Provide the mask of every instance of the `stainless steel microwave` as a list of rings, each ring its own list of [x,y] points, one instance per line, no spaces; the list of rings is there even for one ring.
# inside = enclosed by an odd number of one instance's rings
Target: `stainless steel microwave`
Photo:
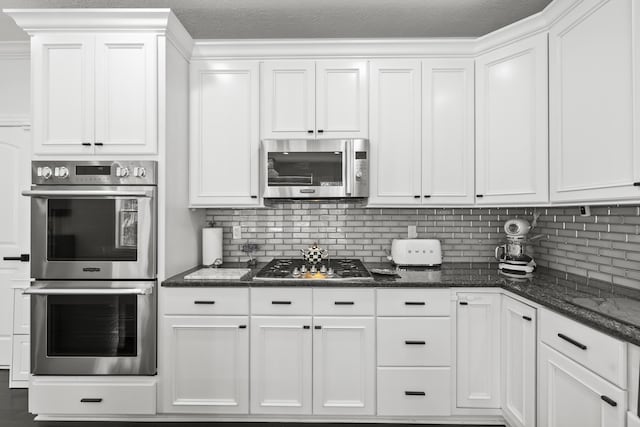
[[[286,198],[290,199],[307,198],[364,198],[369,196],[369,140],[360,139],[292,140],[263,140],[261,146],[261,166],[263,193],[263,198]]]

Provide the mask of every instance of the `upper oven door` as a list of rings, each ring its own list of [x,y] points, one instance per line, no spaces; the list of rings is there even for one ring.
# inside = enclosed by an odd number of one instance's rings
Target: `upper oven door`
[[[31,276],[37,279],[152,279],[156,277],[156,202],[155,198],[156,188],[152,186],[49,186],[45,189],[41,186],[23,194],[31,196],[31,241],[32,245]]]
[[[262,145],[262,167],[263,197],[268,198],[309,198],[332,197],[349,197],[349,179],[350,157],[349,140],[263,140]]]

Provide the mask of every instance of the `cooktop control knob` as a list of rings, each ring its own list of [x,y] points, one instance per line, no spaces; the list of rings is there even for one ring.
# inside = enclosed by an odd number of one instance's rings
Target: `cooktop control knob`
[[[128,168],[124,167],[117,167],[116,170],[116,176],[119,177],[125,177],[129,176],[129,172]]]
[[[46,167],[42,167],[41,170],[37,171],[39,172],[38,175],[42,177],[46,180],[50,179],[52,177],[53,173],[52,169],[50,167],[44,166]]]
[[[330,267],[327,271],[327,275],[329,276],[333,276],[335,273],[333,269],[333,268]]]
[[[305,273],[307,270],[306,265],[303,264],[300,268],[300,272],[303,273]]]
[[[321,273],[326,273],[327,271],[327,269],[325,265],[321,265],[320,270]]]
[[[146,176],[146,172],[145,168],[141,167],[134,167],[134,176],[137,177],[143,178]]]
[[[65,179],[69,177],[69,172],[68,168],[64,167],[56,168],[57,172],[56,176],[57,176],[60,178]]]
[[[316,273],[317,271],[316,266],[314,265],[312,265],[310,272],[312,273]]]
[[[293,278],[294,277],[297,277],[301,275],[301,273],[299,269],[297,268],[299,267],[295,267],[292,273]]]
[[[360,170],[359,170],[355,172],[355,176],[357,180],[361,179],[363,176],[363,172]]]

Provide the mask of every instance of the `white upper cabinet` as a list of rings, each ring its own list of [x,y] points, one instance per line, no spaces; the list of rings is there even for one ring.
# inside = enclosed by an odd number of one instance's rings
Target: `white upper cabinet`
[[[448,60],[384,60],[371,62],[370,112],[371,134],[371,188],[369,201],[371,205],[435,205],[474,204],[474,172],[473,160],[474,152],[474,85],[473,60],[452,59]]]
[[[551,202],[613,201],[640,197],[640,108],[640,45],[637,41],[640,22],[640,13],[635,0],[586,0],[552,26],[550,33],[550,156]]]
[[[456,204],[474,204],[474,68],[472,60],[461,59],[449,60],[426,60],[422,62],[422,190],[423,204],[451,205]]]
[[[547,36],[544,32],[482,55],[476,61],[476,201],[479,204],[506,204],[543,203],[548,202],[548,127]]]
[[[262,139],[347,138],[367,138],[367,61],[340,60],[336,61],[265,61],[262,65]]]
[[[155,35],[143,34],[124,34],[96,35],[79,33],[75,34],[44,34],[33,36],[32,43],[34,154],[154,154],[157,150],[157,43]]]
[[[370,62],[371,77],[370,86],[370,140],[370,161],[371,175],[369,205],[398,205],[421,204],[421,63],[417,60],[379,60]]]
[[[190,145],[190,205],[194,207],[213,206],[237,206],[258,205],[259,169],[258,161],[259,147],[259,63],[254,61],[219,62],[209,61],[194,61],[191,65],[191,105],[190,118],[191,122]]]

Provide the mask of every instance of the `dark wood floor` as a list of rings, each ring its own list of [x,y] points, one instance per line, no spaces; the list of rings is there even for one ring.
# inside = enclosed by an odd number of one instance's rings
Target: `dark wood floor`
[[[130,427],[170,427],[191,425],[195,427],[225,427],[225,424],[234,427],[295,427],[295,423],[235,423],[171,423],[163,422],[159,423],[97,422],[35,422],[32,415],[27,412],[27,390],[22,389],[12,390],[8,389],[8,371],[0,369],[0,427],[7,427]],[[397,427],[401,425],[381,424],[354,424],[353,427]],[[310,427],[337,427],[342,425],[336,424],[320,424],[312,423]],[[457,427],[483,427],[466,425]],[[406,427],[416,427],[415,423]],[[449,424],[447,427],[456,427]]]

